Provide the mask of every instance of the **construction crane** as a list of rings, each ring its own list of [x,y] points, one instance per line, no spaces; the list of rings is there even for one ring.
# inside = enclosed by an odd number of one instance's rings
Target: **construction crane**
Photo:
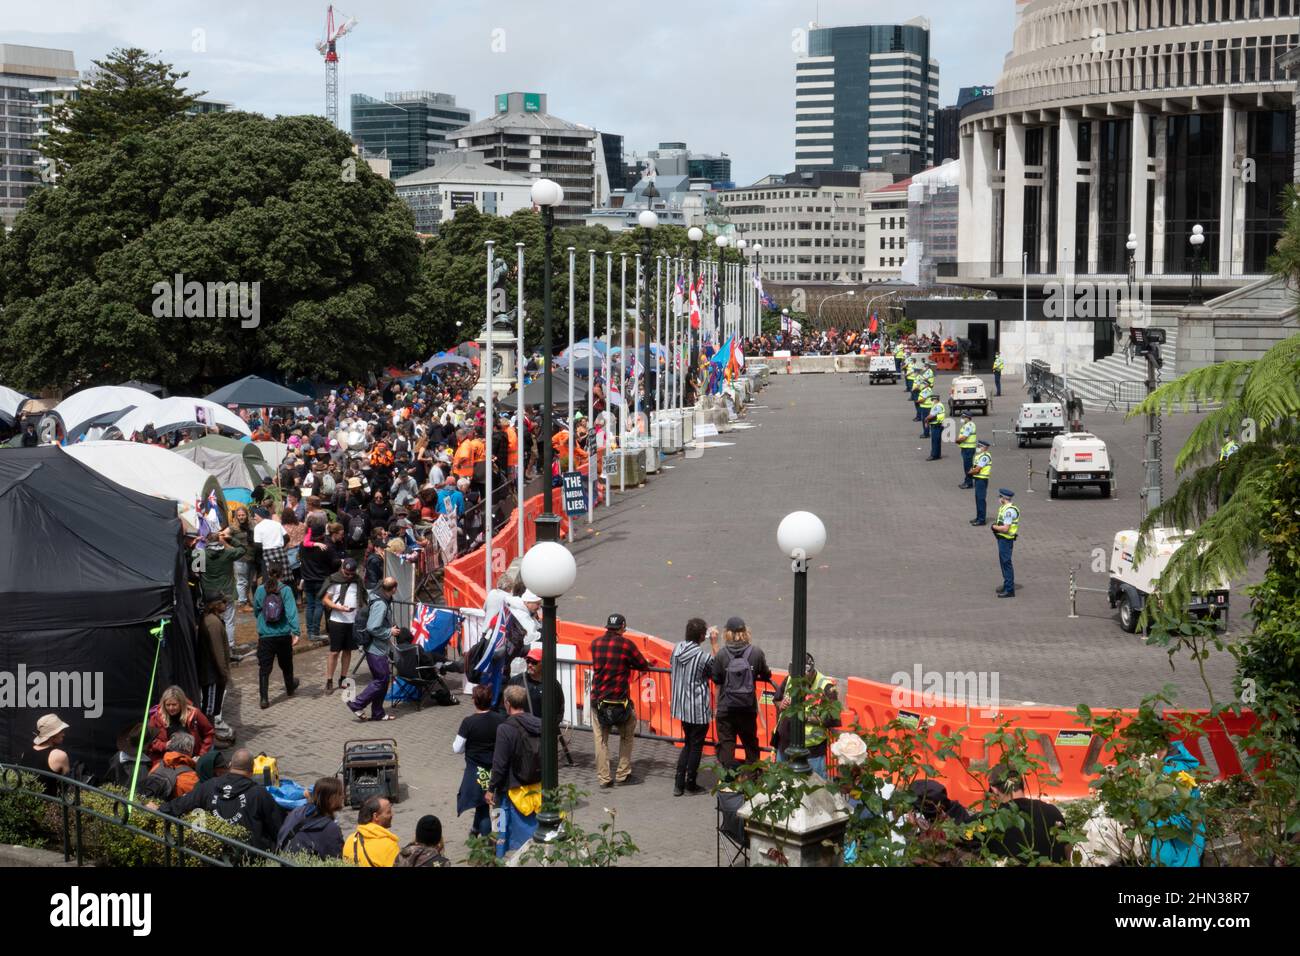
[[[340,13],[341,22],[336,26],[333,5],[327,7],[327,16],[325,38],[315,44],[317,49],[324,57],[326,73],[326,115],[330,122],[337,128],[339,124],[338,99],[338,53],[336,47],[337,40],[350,32],[358,23],[357,18]]]

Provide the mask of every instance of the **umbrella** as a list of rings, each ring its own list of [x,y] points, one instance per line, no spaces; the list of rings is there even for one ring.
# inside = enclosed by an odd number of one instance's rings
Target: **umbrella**
[[[569,376],[563,373],[552,373],[552,402],[554,407],[564,407],[568,405]],[[526,406],[542,406],[544,402],[544,379],[540,377],[524,387],[523,400]],[[585,408],[587,400],[588,385],[582,378],[573,378],[574,403]],[[514,392],[501,399],[497,404],[504,407],[518,408],[520,393]]]
[[[206,397],[207,401],[218,405],[255,408],[266,407],[298,407],[311,405],[314,399],[257,376],[250,375],[216,390]]]

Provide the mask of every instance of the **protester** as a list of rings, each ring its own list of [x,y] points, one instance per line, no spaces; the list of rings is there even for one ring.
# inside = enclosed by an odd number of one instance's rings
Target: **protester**
[[[487,780],[492,767],[497,730],[506,719],[505,715],[492,709],[491,689],[479,683],[471,693],[476,712],[462,720],[452,747],[453,753],[464,754],[465,766],[457,798],[457,816],[463,814],[466,810],[474,809],[474,816],[469,837],[488,835],[491,831],[490,806],[485,796]]]
[[[671,659],[672,698],[670,715],[681,723],[685,741],[677,761],[673,792],[674,796],[708,792],[697,784],[697,774],[709,726],[712,721],[712,697],[710,684],[713,656],[719,652],[717,627],[709,628],[702,619],[694,618],[686,624],[685,639],[675,646]],[[707,635],[712,654],[704,652],[703,643]]]
[[[416,823],[416,840],[402,848],[393,866],[413,868],[434,867],[446,867],[452,865],[444,853],[444,847],[441,822],[437,816],[425,815]]]
[[[52,712],[42,716],[37,722],[31,753],[20,758],[19,765],[35,770],[66,776],[72,776],[72,764],[68,753],[62,748],[69,725]],[[41,783],[44,794],[58,796],[60,788],[59,782],[51,777],[41,776]]]
[[[761,758],[757,730],[757,707],[756,684],[761,681],[771,682],[771,673],[762,650],[752,643],[752,636],[742,618],[732,617],[725,624],[723,648],[714,655],[711,677],[718,688],[716,712],[718,763],[731,772],[741,765],[734,754],[737,737],[744,747],[747,763],[755,763]]]
[[[342,857],[343,837],[335,816],[343,809],[345,803],[343,785],[336,776],[319,778],[313,787],[308,802],[292,811],[285,820],[277,834],[276,849],[277,853],[306,853],[326,859]]]
[[[264,786],[252,778],[253,756],[249,749],[241,748],[230,755],[228,772],[202,782],[188,793],[151,808],[174,817],[182,817],[194,810],[201,809],[229,823],[243,827],[248,832],[250,845],[259,850],[271,850],[283,821],[283,812]]]
[[[226,596],[220,594],[208,601],[200,625],[196,661],[201,692],[200,709],[210,720],[215,731],[226,738],[234,732],[223,719],[222,710],[229,679],[231,656],[231,644],[227,642],[223,617],[228,606],[233,607],[233,601],[228,605]]]
[[[807,759],[812,770],[823,778],[827,777],[827,751],[829,743],[829,730],[840,726],[839,715],[827,715],[820,717],[804,716],[805,737],[804,745],[808,752]],[[789,676],[777,688],[775,697],[778,701],[778,724],[773,738],[779,761],[784,759],[791,740],[791,718],[785,712],[791,707],[792,701],[789,691]],[[805,662],[807,690],[814,704],[837,701],[838,693],[834,679],[820,673],[817,669],[813,655],[808,652]],[[792,661],[790,671],[795,670]]]
[[[303,539],[300,558],[306,619],[306,635],[310,640],[320,635],[323,612],[321,589],[327,578],[338,570],[342,556],[338,551],[328,534],[326,516],[322,513],[318,515],[310,515],[307,520],[307,532]]]
[[[517,849],[532,836],[537,824],[536,815],[541,805],[541,718],[525,712],[528,694],[521,686],[507,687],[504,696],[508,716],[496,731],[491,772],[485,796],[488,803],[499,808],[502,819],[497,849],[498,857]]]
[[[256,615],[258,638],[257,658],[259,667],[259,702],[262,709],[269,708],[269,685],[273,664],[278,663],[283,676],[286,694],[292,697],[301,682],[294,677],[293,648],[299,641],[299,624],[296,604],[292,590],[281,582],[279,574],[272,565],[268,565],[265,583],[257,588],[254,597],[254,611]]]
[[[381,582],[381,586],[369,595],[365,633],[365,645],[360,649],[365,653],[372,680],[356,699],[346,704],[358,721],[373,720],[385,721],[395,719],[384,711],[383,703],[391,678],[389,654],[392,639],[397,635],[400,629],[393,625],[391,603],[398,587],[396,578],[388,577]],[[372,708],[369,718],[363,713],[367,705]]]
[[[326,693],[332,692],[334,687],[334,676],[341,657],[340,681],[348,674],[352,653],[358,647],[354,632],[354,623],[358,613],[368,613],[367,592],[358,578],[356,562],[350,558],[343,560],[340,570],[320,584],[319,595],[328,613],[327,630],[329,637],[329,651],[327,661]]]
[[[1063,838],[1065,823],[1063,813],[1054,805],[1027,795],[1023,774],[1002,762],[989,773],[989,794],[1000,806],[1013,806],[1029,824],[1028,833],[1022,826],[1012,826],[990,840],[989,847],[995,854],[1020,862],[1031,862],[1038,859],[1046,859],[1058,864],[1063,863],[1068,859],[1070,846]]]
[[[236,580],[239,565],[253,558],[246,538],[239,536],[242,543],[235,545],[236,537],[231,527],[210,533],[206,536],[201,575],[201,592],[205,605],[211,605],[219,598],[223,603],[222,618],[225,639],[229,648],[233,649],[235,642],[236,609],[235,602],[238,592]]]
[[[371,796],[364,801],[358,812],[358,827],[348,838],[343,847],[343,858],[352,861],[355,865],[365,867],[392,867],[400,851],[399,841],[396,835],[388,828],[391,824],[393,814],[391,802],[385,797]]]
[[[542,682],[542,648],[534,647],[527,652],[526,659],[525,672],[511,678],[508,686],[522,686],[527,692],[525,711],[540,718],[542,714],[542,704],[544,696],[544,686]],[[562,687],[558,680],[553,680],[552,687],[556,702],[555,720],[557,727],[563,719],[565,704],[565,699]]]
[[[597,775],[602,789],[609,789],[617,782],[623,784],[640,782],[632,778],[631,758],[637,721],[634,703],[631,698],[630,679],[633,671],[648,671],[651,667],[639,650],[625,635],[626,621],[622,614],[613,613],[608,616],[605,632],[591,643],[592,664],[590,700],[596,719],[593,723],[596,753]],[[616,774],[611,778],[608,742],[612,730],[619,734],[619,760]]]
[[[265,508],[258,508],[255,512],[255,524],[252,539],[261,547],[262,573],[269,576],[273,571],[279,580],[283,581],[289,577],[289,567],[286,548],[286,535],[282,525],[271,517],[271,513]]]
[[[140,791],[144,796],[157,800],[167,800],[187,794],[199,784],[194,753],[195,740],[190,734],[183,731],[175,731],[167,741],[162,761],[150,771]]]
[[[160,696],[159,704],[151,708],[146,725],[146,753],[154,767],[163,760],[169,739],[177,732],[184,732],[191,735],[195,743],[194,756],[202,756],[213,746],[214,728],[198,707],[194,706],[181,688],[174,685],[166,688]]]

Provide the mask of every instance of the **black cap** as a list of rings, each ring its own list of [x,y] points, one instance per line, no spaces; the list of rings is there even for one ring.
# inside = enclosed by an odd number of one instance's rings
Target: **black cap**
[[[431,815],[425,815],[418,820],[416,828],[416,841],[427,846],[435,846],[442,841],[442,824],[438,817]]]
[[[357,569],[357,563],[355,559],[347,558],[342,563],[342,569],[345,571],[355,573]]]
[[[733,616],[728,619],[725,626],[725,629],[732,632],[739,632],[746,629],[746,625],[743,619],[738,616]]]
[[[624,616],[619,613],[611,613],[608,617],[606,626],[607,630],[621,630],[626,628],[626,621]]]

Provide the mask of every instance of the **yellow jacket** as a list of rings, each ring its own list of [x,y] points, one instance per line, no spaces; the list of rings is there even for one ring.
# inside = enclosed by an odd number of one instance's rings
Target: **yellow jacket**
[[[391,867],[399,854],[400,848],[398,837],[391,831],[376,823],[372,822],[360,826],[345,842],[343,850],[343,858],[363,867]]]

